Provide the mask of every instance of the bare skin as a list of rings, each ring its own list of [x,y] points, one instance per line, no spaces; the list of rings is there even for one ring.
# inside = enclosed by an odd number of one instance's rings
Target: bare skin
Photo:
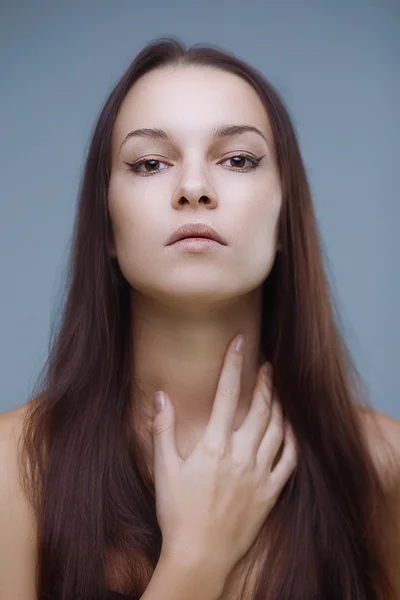
[[[112,136],[112,157],[109,204],[114,240],[110,255],[116,258],[124,275],[132,289],[133,391],[138,408],[134,423],[151,471],[152,465],[152,447],[149,429],[154,393],[160,389],[167,393],[174,403],[177,446],[183,459],[190,456],[203,434],[209,419],[225,350],[230,340],[240,332],[246,338],[246,352],[242,378],[242,392],[233,424],[234,431],[241,426],[248,411],[261,360],[260,353],[261,286],[270,273],[278,247],[278,223],[282,199],[273,138],[266,110],[253,88],[237,76],[210,68],[190,66],[162,69],[148,73],[130,90],[117,117]],[[212,253],[190,254],[165,246],[167,238],[179,226],[188,222],[205,223],[215,228],[227,240],[227,245]],[[229,124],[240,125],[245,124],[258,129],[261,135],[250,131],[220,138],[213,138],[214,129]],[[140,128],[159,128],[170,136],[166,139],[129,135]],[[238,161],[241,153],[262,159],[255,170],[245,170],[246,161]],[[374,453],[381,445],[374,430],[369,428]],[[382,469],[390,469],[383,460]]]
[[[225,351],[231,339],[242,332],[247,342],[242,377],[242,390],[232,424],[233,430],[238,430],[248,413],[260,363],[261,286],[270,273],[278,247],[277,228],[281,205],[281,192],[270,126],[264,107],[254,90],[239,77],[209,68],[187,67],[149,73],[134,86],[123,103],[113,131],[109,207],[114,237],[110,255],[116,258],[125,277],[131,286],[133,355],[132,376],[132,393],[139,408],[134,420],[136,432],[143,442],[144,454],[151,470],[153,462],[150,423],[155,390],[163,389],[174,402],[177,450],[183,459],[189,457],[204,433],[210,418]],[[0,414],[0,597],[30,600],[34,597],[35,521],[20,488],[17,464],[17,443],[26,406]],[[396,507],[400,493],[400,423],[378,413],[368,413],[363,419],[373,458]],[[176,228],[187,222],[204,223],[213,227],[226,239],[227,245],[212,253],[187,253],[166,245],[168,238]],[[382,529],[383,544],[387,550],[387,562],[395,578],[399,547],[393,522],[390,529]],[[234,591],[247,565],[241,561],[228,576],[220,600],[234,600]],[[247,132],[213,139],[213,129],[227,124],[255,126],[261,133]],[[131,136],[124,141],[132,129],[159,127],[172,135],[170,140]],[[110,588],[124,590],[116,556],[110,574]],[[256,169],[248,170],[249,160],[232,160],[243,153],[262,160]],[[155,162],[141,165],[140,172],[133,173],[126,163],[137,164],[142,160]],[[388,458],[386,442],[399,459],[395,464]],[[383,436],[372,426],[375,420],[381,428]],[[146,175],[146,166],[155,173]]]
[[[113,129],[109,206],[115,245],[110,249],[132,289],[133,376],[136,402],[141,405],[144,419],[149,418],[155,391],[161,388],[174,399],[178,436],[189,451],[208,421],[226,347],[235,335],[242,333],[247,341],[237,425],[248,409],[260,362],[261,285],[271,270],[277,250],[277,227],[281,204],[281,192],[271,129],[264,107],[255,91],[239,77],[209,68],[177,68],[148,73],[133,86],[124,101]],[[205,223],[217,230],[227,243],[213,252],[189,253],[165,244],[174,230],[187,222]],[[227,124],[255,126],[262,135],[250,131],[213,139],[213,129]],[[132,130],[156,127],[171,133],[171,140],[132,136],[123,141]],[[262,159],[257,168],[250,170],[251,160],[235,158],[242,154]],[[139,172],[133,173],[126,164],[137,164],[143,160],[160,162],[141,164]]]
[[[2,533],[0,547],[0,597],[27,600],[34,598],[34,573],[36,561],[35,547],[36,527],[34,517],[21,488],[17,463],[18,451],[17,447],[23,421],[27,408],[26,404],[0,414],[0,529]],[[376,468],[391,500],[392,514],[390,525],[382,524],[381,541],[386,564],[397,593],[395,597],[400,597],[400,576],[398,568],[400,553],[400,422],[382,413],[371,411],[361,414],[365,433]],[[226,579],[223,593],[218,600],[235,600],[235,592],[246,571],[246,561],[241,559]],[[109,584],[110,589],[124,591],[124,582],[118,570],[118,558],[116,558],[115,571],[110,573]],[[149,569],[147,580],[142,582],[145,589],[153,574]],[[160,569],[158,573],[165,582],[165,571]],[[169,573],[177,574],[177,568]]]

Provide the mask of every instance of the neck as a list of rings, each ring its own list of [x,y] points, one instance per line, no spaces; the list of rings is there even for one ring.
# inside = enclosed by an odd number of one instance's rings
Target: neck
[[[133,306],[132,314],[133,348],[134,404],[137,423],[150,423],[153,409],[154,395],[157,390],[165,391],[173,405],[175,413],[175,430],[178,448],[183,458],[190,453],[202,433],[209,420],[225,355],[230,342],[239,332],[245,337],[245,350],[239,402],[233,428],[238,429],[249,409],[260,363],[261,287],[236,300],[199,308],[186,304],[185,308],[167,306],[136,293],[132,296]]]

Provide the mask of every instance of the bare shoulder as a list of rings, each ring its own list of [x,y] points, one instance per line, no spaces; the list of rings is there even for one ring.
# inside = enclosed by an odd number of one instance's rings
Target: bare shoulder
[[[379,533],[379,542],[383,560],[393,587],[393,599],[400,598],[400,467],[400,421],[381,413],[374,411],[364,411],[362,419],[367,441],[376,469],[380,476],[388,500],[382,510],[378,510],[379,515],[377,524]]]
[[[396,492],[400,487],[400,421],[378,411],[361,409],[361,419],[367,443],[374,463],[377,470],[381,477],[382,484],[386,490]]]
[[[0,414],[0,497],[3,502],[8,498],[12,498],[15,502],[20,496],[18,458],[23,424],[27,408],[27,404],[1,413]]]
[[[36,562],[36,532],[34,516],[20,484],[18,457],[22,430],[27,404],[14,409],[0,413],[0,529],[1,533],[0,544],[0,598],[17,598],[21,600],[31,600],[34,596],[34,578]]]

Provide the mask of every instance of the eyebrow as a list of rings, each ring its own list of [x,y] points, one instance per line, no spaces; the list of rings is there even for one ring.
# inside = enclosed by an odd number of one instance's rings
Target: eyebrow
[[[244,124],[229,124],[216,127],[212,130],[213,140],[232,136],[248,132],[254,132],[263,138],[268,146],[269,144],[267,138],[257,127]],[[119,151],[120,151],[123,144],[131,137],[136,137],[149,138],[159,140],[171,140],[173,139],[170,133],[165,130],[158,128],[141,128],[129,132],[121,144]]]

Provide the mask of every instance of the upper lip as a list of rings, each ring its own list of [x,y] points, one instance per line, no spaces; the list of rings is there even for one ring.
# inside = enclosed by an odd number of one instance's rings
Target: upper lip
[[[211,239],[216,241],[223,245],[227,245],[227,242],[211,227],[201,223],[187,223],[175,230],[168,240],[167,245],[171,245],[176,242],[182,239],[193,237],[201,237]]]

